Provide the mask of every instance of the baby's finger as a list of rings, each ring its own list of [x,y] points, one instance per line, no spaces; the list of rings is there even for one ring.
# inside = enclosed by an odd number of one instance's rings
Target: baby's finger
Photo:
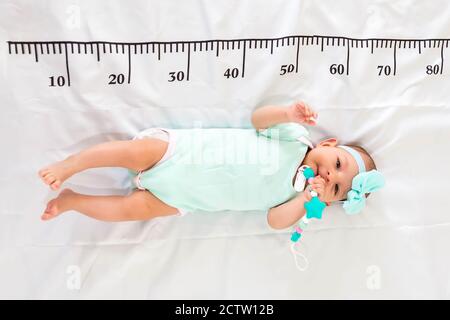
[[[312,196],[311,196],[310,192],[305,192],[304,197],[305,195],[306,200],[308,201],[312,200]]]
[[[325,181],[320,175],[316,175],[318,176],[315,176],[313,182],[316,183],[324,183]]]
[[[320,200],[322,200],[322,198],[324,194],[324,188],[322,187],[318,187],[316,190],[317,193]]]
[[[321,184],[317,184],[313,183],[311,186],[312,190],[313,190],[319,193],[320,189],[324,190],[323,189]]]
[[[312,114],[311,108],[307,105],[305,105],[305,115],[309,116],[313,115]]]
[[[296,106],[297,110],[301,112],[304,112],[305,108],[305,105],[302,103],[298,103]]]

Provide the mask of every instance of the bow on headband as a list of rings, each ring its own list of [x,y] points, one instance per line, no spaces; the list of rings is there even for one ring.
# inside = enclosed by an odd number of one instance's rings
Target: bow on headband
[[[343,202],[343,207],[346,213],[350,215],[357,214],[364,208],[365,204],[365,194],[375,191],[379,189],[384,186],[385,182],[384,178],[382,174],[376,170],[372,170],[368,172],[362,172],[358,174],[353,178],[352,182],[352,186],[351,190],[347,194],[347,200]]]

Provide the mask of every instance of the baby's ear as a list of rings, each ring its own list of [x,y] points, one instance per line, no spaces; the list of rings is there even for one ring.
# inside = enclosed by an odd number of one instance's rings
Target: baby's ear
[[[338,143],[338,142],[337,138],[330,138],[320,141],[318,145],[321,146],[326,146],[335,147]]]

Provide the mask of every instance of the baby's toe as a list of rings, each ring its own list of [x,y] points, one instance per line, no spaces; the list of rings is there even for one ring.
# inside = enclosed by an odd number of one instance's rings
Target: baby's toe
[[[52,184],[51,183],[55,182],[56,178],[53,174],[48,174],[44,177],[44,181],[48,184]]]
[[[50,186],[53,190],[57,190],[60,186],[60,182],[57,178],[53,183],[50,184]]]
[[[47,220],[51,219],[51,215],[47,213],[43,213],[45,214],[42,214],[41,219],[42,220],[46,221]]]
[[[58,211],[56,203],[54,200],[51,200],[47,205],[47,206],[44,212],[41,217],[42,220],[47,220],[51,219],[57,215],[58,213]]]
[[[50,172],[47,168],[44,168],[38,171],[38,175],[43,178]]]

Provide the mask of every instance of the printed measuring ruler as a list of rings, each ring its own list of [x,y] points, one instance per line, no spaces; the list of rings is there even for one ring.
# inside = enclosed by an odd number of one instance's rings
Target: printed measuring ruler
[[[133,62],[138,55],[148,55],[155,56],[159,62],[162,56],[182,52],[185,56],[185,65],[183,69],[168,72],[166,80],[170,82],[182,82],[192,80],[191,59],[196,53],[205,51],[218,58],[223,51],[233,51],[239,56],[239,65],[223,69],[223,76],[227,79],[246,78],[246,61],[252,57],[252,50],[258,49],[267,50],[273,56],[275,48],[294,48],[290,63],[281,64],[278,69],[279,76],[295,73],[301,73],[299,62],[302,58],[301,52],[302,48],[313,47],[319,48],[321,53],[329,48],[343,48],[345,56],[344,63],[332,63],[326,66],[330,75],[343,76],[350,76],[352,69],[351,60],[353,51],[364,49],[369,50],[371,55],[379,49],[390,50],[390,62],[377,65],[374,71],[379,77],[390,76],[398,76],[398,51],[406,49],[414,49],[419,56],[424,50],[433,48],[438,50],[436,59],[423,67],[423,72],[427,75],[442,75],[444,71],[444,51],[448,48],[450,39],[402,39],[380,38],[355,38],[335,36],[309,35],[296,35],[277,38],[247,39],[181,41],[119,42],[97,41],[80,42],[76,41],[8,41],[8,51],[10,55],[29,55],[38,64],[42,56],[61,55],[65,58],[65,70],[60,74],[48,75],[48,87],[63,87],[72,85],[71,76],[71,69],[77,66],[71,64],[71,57],[75,55],[91,55],[97,62],[101,62],[103,57],[109,55],[122,55],[127,61],[127,70],[117,73],[110,73],[105,81],[105,85],[119,85],[132,83],[132,69],[136,66]]]

